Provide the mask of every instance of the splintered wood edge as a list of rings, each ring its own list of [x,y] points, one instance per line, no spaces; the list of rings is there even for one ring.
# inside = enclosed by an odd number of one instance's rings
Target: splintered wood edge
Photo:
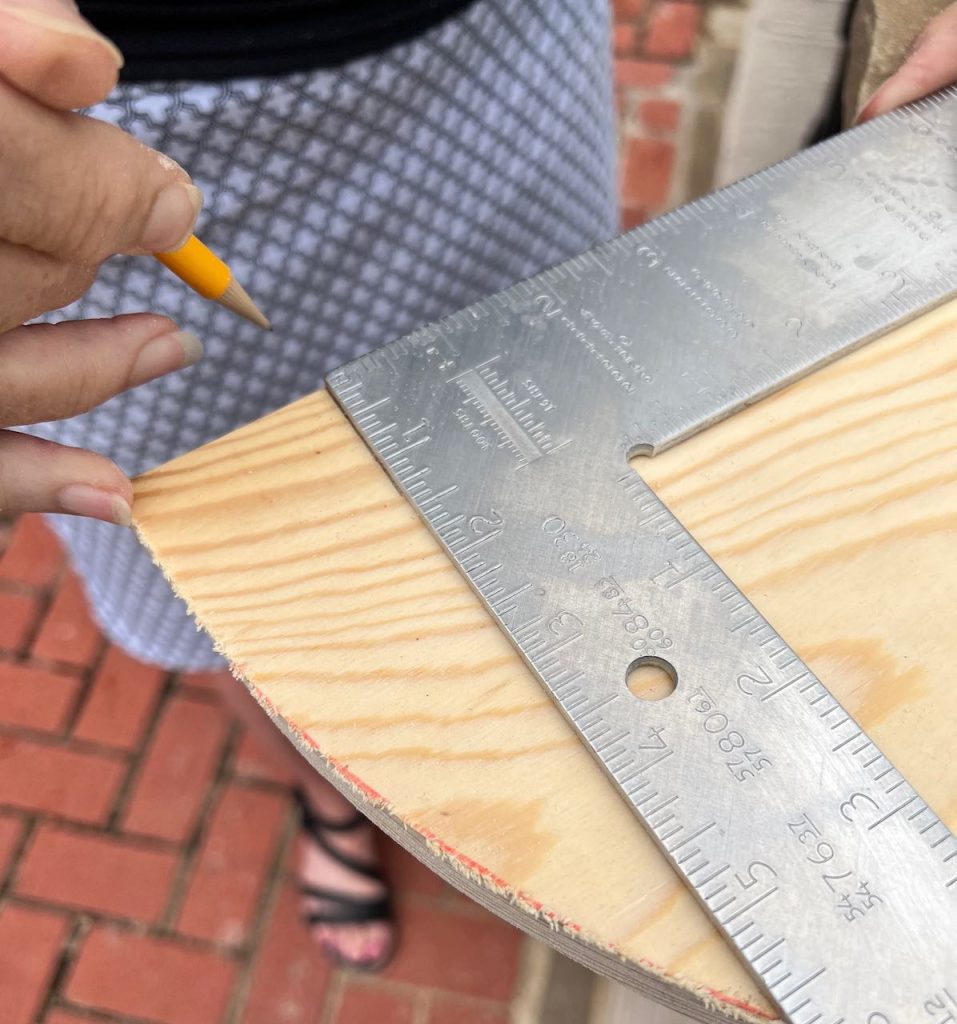
[[[754,1023],[778,1020],[776,1016],[721,992],[706,989],[689,979],[669,974],[666,969],[649,960],[633,961],[610,949],[573,922],[564,919],[430,832],[419,829],[415,824],[394,812],[386,800],[333,758],[323,754],[307,734],[279,714],[261,691],[237,674],[274,723],[316,771],[364,813],[382,831],[449,884],[492,913],[595,972],[646,994],[652,999],[705,1024],[730,1020]]]
[[[275,723],[313,767],[354,803],[360,804],[375,824],[449,883],[497,915],[595,971],[626,984],[701,1021],[740,1020],[755,1022],[777,1018],[764,1008],[739,1001],[720,991],[705,988],[691,979],[671,972],[645,959],[626,958],[600,940],[526,895],[435,835],[396,813],[384,798],[334,759],[323,755],[305,732],[279,714],[263,693],[244,679],[247,686]],[[957,302],[926,316],[920,322],[921,332],[953,327],[957,310]],[[136,529],[173,586],[191,604],[189,597],[163,564],[161,551],[157,552],[150,542],[151,529],[148,521],[137,520]],[[319,391],[286,408],[297,408],[307,413],[323,410],[331,400]],[[199,621],[203,621],[203,608],[192,608]],[[242,665],[233,665],[238,676],[245,678]],[[229,654],[214,636],[220,650],[229,659]],[[256,429],[253,424],[241,430]]]
[[[228,660],[232,673],[242,682],[276,727],[315,770],[390,838],[453,887],[495,915],[598,974],[642,992],[659,1003],[706,1024],[722,1021],[740,1021],[755,1024],[777,1020],[776,1016],[719,991],[703,987],[691,979],[668,973],[665,968],[645,959],[638,961],[625,957],[576,924],[553,912],[435,835],[396,813],[387,800],[334,758],[323,753],[307,733],[280,714],[264,693],[244,676],[243,666],[235,663],[220,640],[210,631],[215,649]],[[148,528],[136,520],[134,530],[169,583],[205,629],[202,614],[182,592],[175,579],[150,545]],[[298,405],[314,401],[314,394],[292,404]]]

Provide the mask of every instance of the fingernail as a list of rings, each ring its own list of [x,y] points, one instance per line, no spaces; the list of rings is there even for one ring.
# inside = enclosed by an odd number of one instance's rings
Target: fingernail
[[[24,21],[38,26],[70,35],[95,39],[107,48],[116,62],[118,68],[122,68],[125,62],[122,53],[114,43],[83,20],[63,18],[8,3],[0,3],[0,12],[8,13]]]
[[[856,118],[855,123],[866,121],[896,108],[913,99],[915,94],[912,86],[895,75],[890,78],[879,87],[862,107]]]
[[[131,526],[131,506],[126,500],[116,493],[85,484],[71,484],[61,489],[56,496],[61,510],[69,514],[91,517],[123,526]]]
[[[171,184],[162,189],[155,200],[144,230],[142,241],[143,248],[150,252],[169,252],[181,247],[191,234],[203,202],[202,192],[194,185],[180,182]]]
[[[168,373],[187,367],[199,361],[203,354],[203,347],[198,337],[191,333],[182,331],[174,331],[159,336],[146,343],[140,351],[130,371],[127,383],[129,387],[134,387]]]
[[[880,89],[868,98],[860,107],[854,119],[853,124],[856,125],[871,119],[874,115],[875,107],[875,101],[879,98]]]

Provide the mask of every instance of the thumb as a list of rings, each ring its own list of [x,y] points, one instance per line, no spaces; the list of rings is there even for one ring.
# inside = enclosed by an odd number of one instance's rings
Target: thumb
[[[957,1],[929,22],[914,44],[911,53],[896,73],[889,77],[862,108],[856,120],[860,123],[910,102],[957,81]]]
[[[71,0],[0,0],[0,75],[21,91],[49,106],[61,109],[72,109],[91,105],[103,99],[115,85],[123,59],[115,45],[91,26],[81,15]]]

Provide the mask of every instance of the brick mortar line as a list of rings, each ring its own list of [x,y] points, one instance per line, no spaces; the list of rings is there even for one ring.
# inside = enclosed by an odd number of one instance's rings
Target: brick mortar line
[[[36,1020],[42,1020],[46,1015],[51,1005],[56,998],[63,982],[72,967],[76,951],[89,930],[89,924],[82,915],[74,915],[71,920],[70,931],[57,959],[56,965],[47,985],[45,996],[41,1003],[40,1011]]]
[[[240,736],[240,728],[235,719],[229,718],[229,724],[216,769],[196,813],[196,819],[192,832],[182,845],[179,865],[170,888],[170,893],[165,910],[160,919],[160,927],[168,929],[170,933],[175,932],[175,920],[182,911],[191,877],[199,856],[212,812],[228,783],[227,769]],[[243,943],[235,949],[244,950],[247,944]]]
[[[70,662],[59,661],[34,655],[27,645],[23,653],[17,653],[10,651],[0,651],[0,668],[4,665],[31,668],[46,672],[73,677],[81,676],[86,670],[85,666]],[[37,620],[41,620],[44,616],[40,615]]]
[[[37,898],[11,893],[5,897],[0,906],[12,906],[35,910],[44,910],[62,917],[74,917],[86,920],[90,926],[101,926],[179,946],[189,951],[209,954],[234,963],[243,960],[247,955],[241,948],[196,937],[184,933],[162,930],[159,924],[111,914],[88,908],[56,903]]]
[[[94,685],[97,676],[104,662],[110,646],[106,640],[102,632],[98,629],[100,639],[97,649],[81,674],[81,681],[61,728],[65,735],[71,735],[81,712]]]
[[[130,762],[134,755],[132,752],[80,739],[75,739],[65,732],[58,733],[0,722],[0,736],[20,737],[46,747],[58,747],[74,753],[103,757],[115,761],[123,761]]]
[[[379,975],[345,971],[337,968],[336,974],[344,977],[347,986],[382,991],[387,993],[406,996],[414,999],[417,993],[425,993],[430,1010],[436,999],[450,1000],[476,1010],[491,1010],[505,1008],[510,1010],[517,997],[517,985],[511,999],[505,1000],[494,999],[460,992],[432,984],[424,984],[383,977]],[[523,1024],[534,1023],[523,1017]]]
[[[120,821],[128,805],[131,794],[136,782],[140,776],[147,753],[151,746],[173,691],[173,674],[169,673],[164,679],[159,694],[154,703],[152,713],[138,745],[129,755],[129,766],[125,777],[117,792],[111,811],[107,818],[105,829],[109,834],[121,834]]]
[[[152,1018],[133,1017],[115,1014],[111,1012],[64,1000],[55,999],[45,1008],[48,1013],[55,1010],[62,1010],[75,1015],[94,1024],[169,1024]],[[42,1017],[37,1019],[42,1021]]]
[[[410,1024],[428,1024],[428,1019],[432,1005],[432,999],[431,990],[422,987],[418,987],[412,998],[412,1019]]]
[[[117,841],[138,848],[138,852],[177,853],[183,844],[175,840],[140,833],[128,832],[117,833],[106,831],[104,826],[93,823],[64,818],[44,812],[24,812],[21,808],[18,817],[28,818],[38,828],[43,825],[54,825],[57,830],[79,836]]]
[[[322,1007],[316,1019],[316,1024],[333,1024],[343,1001],[344,990],[349,979],[344,971],[337,969],[330,975],[330,983],[325,995]]]
[[[51,586],[30,584],[19,580],[0,577],[0,594],[9,594],[34,598],[40,601],[46,598],[48,605],[51,591]],[[35,616],[35,621],[41,621],[43,616]],[[2,559],[5,549],[0,554],[0,559]]]
[[[30,650],[16,663],[25,665],[56,674],[75,676],[83,676],[88,670],[88,666],[74,662],[66,661],[36,655]],[[98,649],[92,658],[96,659],[99,655]]]
[[[29,896],[24,893],[8,892],[5,898],[5,905],[23,907],[33,910],[45,910],[65,916],[73,914],[89,920],[90,924],[119,929],[125,932],[131,932],[164,942],[180,943],[194,950],[211,953],[233,962],[240,961],[246,954],[242,946],[235,946],[225,942],[216,942],[173,930],[165,930],[160,922],[144,921],[140,918],[130,918],[120,913],[110,913],[77,903],[61,903],[43,896]]]
[[[0,817],[14,818],[39,825],[51,825],[62,831],[85,836],[99,837],[141,847],[144,851],[176,853],[183,848],[184,843],[176,840],[134,831],[110,830],[102,824],[67,817],[14,804],[0,803]]]
[[[286,821],[280,831],[280,840],[269,868],[247,942],[249,952],[240,974],[239,981],[234,985],[231,999],[224,1018],[225,1024],[238,1024],[242,1014],[246,1007],[252,984],[262,951],[262,945],[272,920],[286,876],[284,865],[298,834],[298,821],[294,809],[290,806]]]
[[[636,30],[636,36],[635,45],[629,53],[620,55],[629,58],[640,58],[643,53],[652,10],[657,8],[659,3],[645,3],[637,16],[619,18],[612,3],[612,25],[619,24],[633,25]],[[619,54],[613,54],[613,60],[618,58]]]
[[[0,905],[11,896],[23,857],[34,836],[37,829],[37,816],[27,814],[21,817],[24,823],[23,834],[8,862],[6,878],[0,888]]]

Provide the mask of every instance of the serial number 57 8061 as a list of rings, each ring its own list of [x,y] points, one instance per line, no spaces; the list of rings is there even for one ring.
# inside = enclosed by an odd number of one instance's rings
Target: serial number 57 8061
[[[718,708],[715,699],[702,687],[698,687],[687,695],[686,701],[701,717],[701,724],[704,731],[713,736],[720,751],[731,756],[726,762],[727,769],[737,781],[742,782],[755,777],[759,772],[772,765],[771,759],[758,748],[748,743],[740,732],[731,728],[728,716]]]

